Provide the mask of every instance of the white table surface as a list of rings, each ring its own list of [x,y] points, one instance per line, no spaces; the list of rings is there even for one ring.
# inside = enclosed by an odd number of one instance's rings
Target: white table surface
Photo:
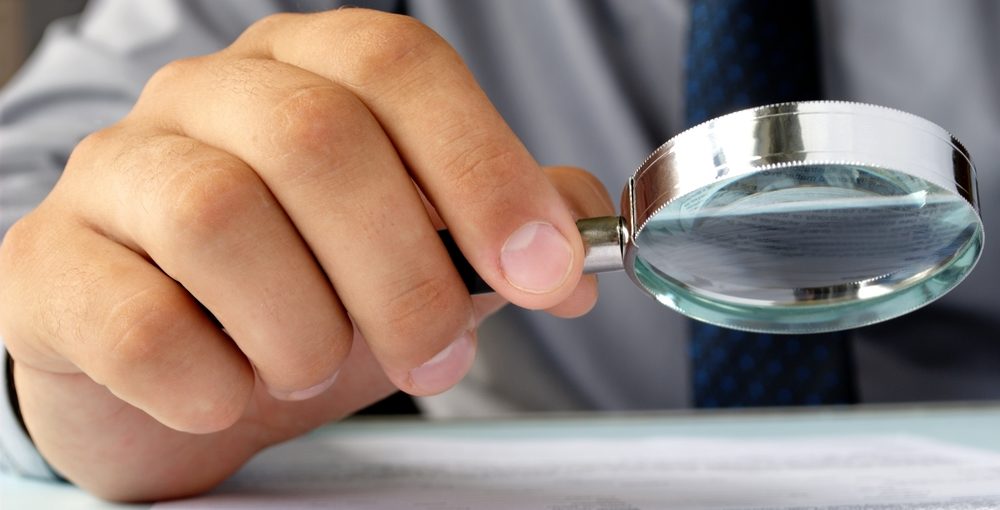
[[[358,419],[329,426],[313,433],[366,437],[386,436],[493,438],[549,438],[553,437],[604,438],[693,436],[712,437],[782,438],[799,436],[877,434],[907,434],[1000,452],[1000,404],[898,406],[845,408],[815,408],[798,410],[758,411],[680,412],[609,415],[539,415],[502,420],[478,420],[433,422],[414,420]],[[150,505],[117,505],[98,500],[67,484],[49,483],[0,475],[0,507],[4,510],[27,509],[119,509],[148,508]],[[310,441],[310,435],[296,441]]]

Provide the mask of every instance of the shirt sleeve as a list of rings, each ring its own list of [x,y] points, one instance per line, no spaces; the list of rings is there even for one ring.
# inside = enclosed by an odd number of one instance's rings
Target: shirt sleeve
[[[57,479],[56,475],[37,451],[24,428],[17,413],[16,400],[12,392],[13,388],[13,380],[10,371],[11,364],[7,353],[0,338],[0,354],[3,358],[0,362],[0,374],[4,383],[0,387],[0,446],[0,472],[13,473],[23,476],[46,479]]]

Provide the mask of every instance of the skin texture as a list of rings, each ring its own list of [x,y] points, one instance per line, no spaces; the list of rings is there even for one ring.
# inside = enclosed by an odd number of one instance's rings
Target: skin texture
[[[540,168],[490,103],[456,53],[437,35],[413,19],[356,8],[316,14],[271,16],[255,24],[230,47],[218,53],[171,63],[153,75],[131,113],[118,123],[86,138],[74,151],[60,181],[43,203],[8,232],[0,249],[0,330],[15,361],[15,380],[27,426],[44,457],[68,479],[99,496],[116,500],[150,500],[194,495],[215,486],[260,450],[345,416],[399,389],[414,395],[434,395],[457,383],[473,363],[478,322],[507,302],[569,318],[587,312],[597,299],[596,278],[581,275],[584,250],[573,219],[613,213],[611,201],[598,181],[578,168]],[[445,226],[496,295],[469,297],[434,230]],[[202,305],[220,321],[221,329],[202,311]]]

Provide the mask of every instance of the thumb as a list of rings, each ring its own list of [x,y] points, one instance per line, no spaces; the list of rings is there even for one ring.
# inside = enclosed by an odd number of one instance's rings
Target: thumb
[[[564,201],[575,219],[612,215],[616,214],[614,205],[605,187],[595,176],[579,168],[560,166],[544,167],[547,177],[560,193]],[[574,289],[564,301],[546,310],[553,315],[566,318],[577,317],[588,312],[596,303],[598,295],[597,275],[584,275]]]
[[[566,206],[576,220],[584,218],[614,215],[616,209],[604,185],[592,174],[580,168],[564,166],[543,167],[545,175],[559,192]],[[583,315],[593,307],[597,298],[597,275],[584,275],[574,290],[564,300],[547,311],[555,316],[569,318]],[[477,324],[506,305],[506,300],[498,294],[473,295]],[[437,229],[443,229],[445,225],[429,201],[421,194],[428,215]]]

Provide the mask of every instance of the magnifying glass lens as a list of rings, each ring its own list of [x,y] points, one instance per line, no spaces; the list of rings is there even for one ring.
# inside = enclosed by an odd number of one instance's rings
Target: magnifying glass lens
[[[791,164],[719,181],[673,200],[652,215],[635,237],[635,279],[661,302],[697,319],[743,330],[796,333],[828,331],[856,327],[901,315],[941,296],[961,281],[973,266],[982,248],[983,230],[975,209],[963,198],[928,181],[905,173],[857,164]]]
[[[761,106],[722,116],[684,131],[657,148],[638,168],[622,192],[622,215],[580,219],[577,224],[586,249],[584,272],[624,271],[646,292],[665,305],[695,319],[734,329],[772,333],[815,333],[855,328],[898,317],[937,299],[959,284],[972,270],[983,248],[984,230],[979,216],[975,169],[966,148],[945,130],[922,118],[884,107],[836,101],[814,101]],[[489,291],[446,232],[441,235],[471,293]]]

